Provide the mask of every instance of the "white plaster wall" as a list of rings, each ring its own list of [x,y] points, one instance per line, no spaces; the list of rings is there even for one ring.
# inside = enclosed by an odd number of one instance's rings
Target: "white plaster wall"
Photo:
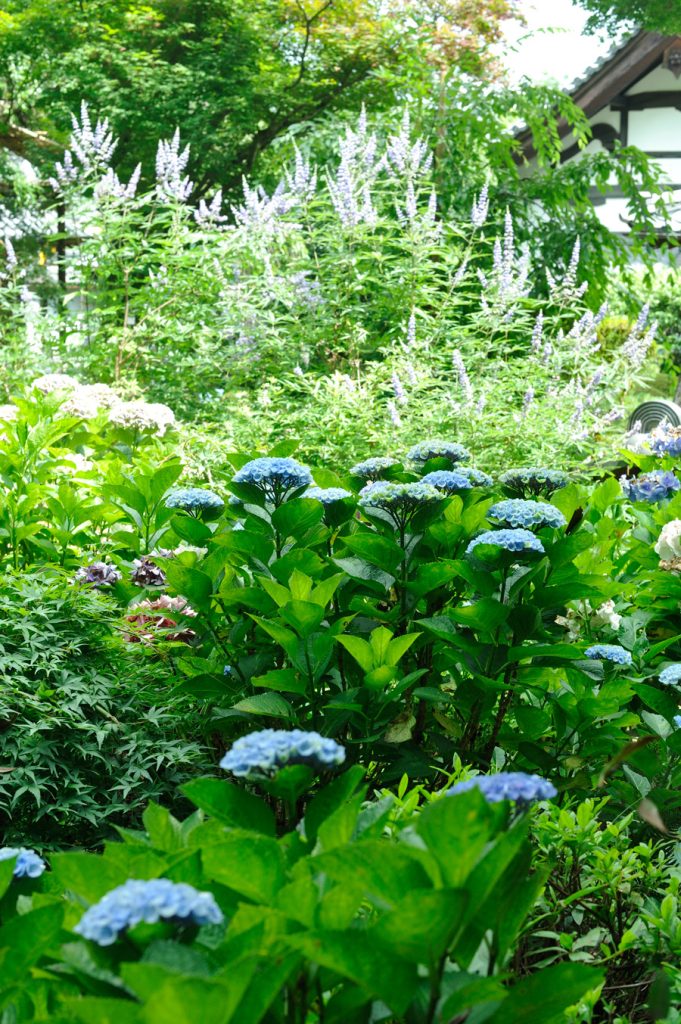
[[[643,111],[629,111],[628,143],[648,151],[673,150],[681,150],[681,111],[670,108],[651,108]],[[681,87],[679,93],[681,97]]]

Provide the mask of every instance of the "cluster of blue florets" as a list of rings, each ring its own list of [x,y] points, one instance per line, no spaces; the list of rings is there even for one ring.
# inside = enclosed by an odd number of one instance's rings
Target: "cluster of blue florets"
[[[271,777],[287,765],[305,764],[318,770],[339,767],[345,760],[345,748],[335,741],[314,731],[265,729],[247,735],[237,740],[219,763],[221,767],[236,776],[254,780]]]
[[[369,481],[381,479],[383,473],[387,470],[399,464],[397,460],[391,457],[379,457],[370,458],[352,466],[349,471],[351,475],[360,477]]]
[[[0,849],[0,861],[8,860],[16,856],[16,862],[13,871],[14,877],[19,878],[27,877],[30,878],[37,878],[45,871],[46,865],[40,856],[32,849],[22,848],[4,847]]]
[[[488,514],[489,519],[502,525],[514,528],[522,527],[528,529],[544,527],[560,528],[566,525],[566,520],[562,512],[548,503],[525,499],[507,499],[496,503],[489,509]]]
[[[622,665],[629,665],[633,662],[631,653],[621,646],[613,644],[596,644],[587,648],[584,653],[587,658],[594,660],[603,660]]]
[[[676,685],[681,683],[681,664],[677,663],[668,666],[659,673],[659,681],[665,685]]]
[[[459,783],[448,790],[446,795],[454,795],[474,789],[478,789],[489,803],[496,803],[506,800],[515,802],[517,805],[526,807],[535,802],[550,799],[557,795],[557,791],[553,784],[539,776],[522,772],[501,772],[493,775],[481,775]]]
[[[448,494],[454,494],[460,491],[464,491],[472,489],[474,485],[470,478],[457,470],[448,471],[444,470],[429,472],[422,478],[422,482],[430,485]]]
[[[130,880],[107,893],[100,901],[89,908],[73,930],[77,933],[101,946],[108,946],[114,943],[122,931],[142,923],[152,924],[163,921],[189,922],[197,925],[220,924],[225,919],[212,893],[199,891],[189,884],[174,882],[168,879],[158,878],[149,880]]]
[[[625,496],[632,501],[658,502],[666,500],[681,489],[681,482],[671,471],[656,470],[634,478],[620,477],[620,483]]]
[[[261,489],[268,497],[276,498],[291,490],[309,486],[313,484],[312,475],[308,467],[302,465],[292,458],[262,457],[250,461],[237,471],[233,478],[233,483],[250,485]]]
[[[649,444],[651,451],[655,454],[660,456],[669,455],[676,456],[681,454],[681,427],[676,427],[667,422],[658,425],[651,434],[649,440]]]
[[[478,488],[482,488],[491,487],[493,483],[492,477],[483,471],[473,467],[457,465],[456,473],[466,477],[470,481],[472,486]]]
[[[440,501],[445,497],[442,492],[429,484],[421,482],[405,483],[375,482],[364,487],[360,493],[359,505],[365,509],[380,508],[396,516],[408,515],[427,505]]]
[[[454,464],[468,461],[471,453],[460,443],[439,440],[419,442],[408,451],[407,457],[410,461],[423,464],[432,459],[439,458],[447,459]]]
[[[353,497],[352,493],[345,489],[338,487],[322,488],[315,485],[306,490],[304,497],[316,500],[320,502],[324,505],[331,505],[339,501]]]
[[[520,497],[537,496],[549,496],[555,491],[567,485],[568,477],[561,471],[540,467],[528,467],[526,468],[515,468],[505,471],[499,478],[502,485],[508,490],[512,491]]]
[[[193,513],[221,510],[224,506],[224,500],[218,495],[209,489],[189,487],[173,489],[167,496],[165,500],[166,507],[181,509]]]
[[[524,529],[504,529],[487,531],[470,541],[466,550],[466,554],[471,554],[479,545],[491,545],[512,552],[518,552],[531,551],[544,554],[544,548],[541,540],[528,530]]]

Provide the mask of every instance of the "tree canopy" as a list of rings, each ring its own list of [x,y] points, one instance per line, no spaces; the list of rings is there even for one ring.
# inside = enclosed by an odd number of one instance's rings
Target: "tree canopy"
[[[590,31],[605,28],[610,31],[615,31],[622,26],[623,21],[644,29],[672,34],[681,31],[681,6],[676,2],[671,3],[667,0],[577,0],[578,4],[592,14],[588,24]]]
[[[397,94],[452,65],[475,75],[488,74],[493,66],[492,45],[499,40],[503,20],[515,16],[513,0],[428,0],[421,2],[362,0],[154,0],[142,5],[130,0],[7,0],[0,24],[0,143],[40,160],[40,146],[65,142],[71,126],[71,115],[85,99],[93,113],[106,115],[120,141],[119,155],[124,171],[142,161],[146,174],[153,171],[156,139],[171,136],[177,126],[191,149],[190,171],[200,193],[216,183],[229,189],[251,172],[260,154],[279,136],[337,109],[358,109],[364,101],[375,109],[392,102]]]

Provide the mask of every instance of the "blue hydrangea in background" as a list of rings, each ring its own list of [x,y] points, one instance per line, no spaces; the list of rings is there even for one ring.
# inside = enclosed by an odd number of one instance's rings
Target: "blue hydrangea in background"
[[[526,529],[510,529],[506,530],[496,530],[484,532],[470,542],[466,550],[466,554],[470,554],[480,545],[492,545],[510,552],[516,552],[531,551],[544,554],[544,548],[540,539]]]
[[[533,500],[521,499],[507,499],[496,503],[488,511],[488,518],[502,525],[514,528],[520,527],[529,529],[547,526],[554,528],[566,526],[566,520],[562,512],[548,503]]]
[[[561,471],[543,467],[512,468],[502,473],[499,479],[504,487],[520,497],[549,496],[557,490],[567,485],[568,481],[567,475]]]
[[[37,878],[45,871],[46,865],[40,856],[32,849],[22,848],[4,847],[0,849],[0,861],[9,859],[15,857],[17,858],[13,873],[14,877],[19,878],[27,877],[30,878]]]
[[[122,573],[111,564],[100,561],[97,561],[88,565],[80,567],[76,572],[74,576],[74,582],[91,585],[98,588],[112,586],[121,579]]]
[[[675,715],[673,719],[674,723],[675,724],[677,728],[681,728],[681,715]]]
[[[472,489],[474,485],[470,478],[457,470],[449,471],[442,470],[430,472],[422,478],[422,482],[433,486],[444,492],[453,494],[459,491],[463,491]]]
[[[365,486],[360,493],[359,505],[364,509],[380,509],[388,513],[395,523],[402,526],[418,511],[427,506],[443,500],[446,496],[433,486],[422,482],[406,483],[374,482]]]
[[[675,685],[681,683],[681,664],[677,663],[666,667],[658,674],[659,681],[665,685]]]
[[[310,498],[319,501],[324,505],[330,505],[342,500],[353,497],[353,494],[345,489],[337,487],[323,488],[316,486],[308,488],[303,497]]]
[[[382,474],[388,469],[399,464],[397,460],[391,457],[373,457],[356,464],[348,470],[351,475],[357,476],[369,481],[381,479]]]
[[[181,509],[194,514],[202,512],[221,510],[224,506],[224,502],[221,497],[209,489],[189,487],[173,489],[167,496],[165,500],[166,507]]]
[[[100,901],[89,908],[73,930],[78,934],[102,946],[109,946],[115,942],[120,933],[143,922],[152,924],[163,921],[189,922],[197,925],[220,924],[225,919],[212,893],[199,891],[189,884],[177,883],[165,878],[147,880],[130,880],[107,893]]]
[[[468,478],[473,487],[482,488],[491,487],[493,483],[492,477],[483,471],[473,467],[457,465],[456,472]]]
[[[603,660],[622,665],[628,665],[632,664],[632,657],[631,653],[619,645],[609,644],[596,644],[587,648],[584,653],[587,658],[594,660]]]
[[[418,443],[409,450],[407,457],[411,462],[424,463],[435,458],[442,458],[447,459],[454,464],[468,461],[470,453],[464,446],[458,443],[440,440],[432,440]]]
[[[345,748],[332,739],[327,738],[314,731],[263,729],[249,734],[237,740],[220,761],[220,766],[236,776],[254,780],[268,778],[276,774],[279,769],[292,764],[304,764],[319,770],[338,767],[345,761]]]
[[[249,461],[233,476],[233,483],[250,485],[259,488],[269,500],[278,503],[284,499],[289,491],[313,485],[312,475],[308,467],[302,465],[292,458],[264,457]]]
[[[659,502],[669,498],[681,488],[681,482],[673,473],[668,471],[657,470],[632,478],[620,477],[620,483],[625,496],[633,501]]]
[[[521,806],[528,806],[534,802],[551,799],[557,795],[557,791],[553,784],[539,776],[522,772],[502,772],[492,775],[481,775],[456,784],[447,791],[447,795],[454,795],[478,788],[489,803],[496,803],[506,800],[512,801]]]
[[[663,422],[656,427],[650,435],[649,444],[653,453],[660,456],[669,455],[675,456],[681,454],[681,427],[675,427],[667,422]]]

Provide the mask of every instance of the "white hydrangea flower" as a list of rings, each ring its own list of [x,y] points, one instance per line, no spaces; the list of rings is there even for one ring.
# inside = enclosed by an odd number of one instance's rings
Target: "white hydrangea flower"
[[[44,375],[38,378],[33,381],[31,387],[41,392],[46,395],[58,391],[73,391],[80,387],[78,380],[67,374],[54,373]]]
[[[604,626],[608,626],[616,631],[619,627],[621,623],[621,617],[615,610],[614,601],[611,599],[602,604],[591,616],[591,622],[594,627]]]
[[[83,393],[82,389],[77,389],[62,405],[59,411],[61,415],[75,417],[81,419],[92,419],[97,416],[99,410],[99,406],[95,397]]]
[[[681,558],[681,520],[677,519],[665,524],[655,545],[654,549],[659,556],[661,560],[668,561]]]
[[[9,422],[17,418],[18,414],[18,409],[16,406],[9,404],[0,405],[0,421]]]
[[[140,400],[128,402],[118,402],[110,409],[110,419],[112,424],[125,428],[140,431],[151,431],[161,437],[175,424],[175,415],[169,407],[160,403],[150,403]]]
[[[83,385],[78,390],[78,395],[96,401],[97,405],[99,409],[110,409],[116,404],[121,402],[120,398],[112,388],[108,384],[102,383],[97,383],[90,385]]]

